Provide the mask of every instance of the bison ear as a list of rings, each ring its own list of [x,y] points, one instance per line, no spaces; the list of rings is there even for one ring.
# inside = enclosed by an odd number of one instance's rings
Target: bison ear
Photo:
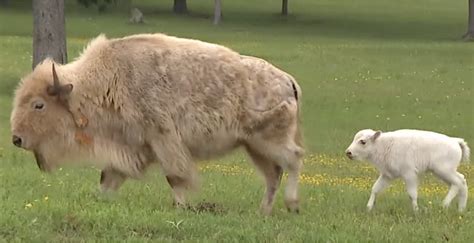
[[[73,85],[71,84],[64,84],[66,85],[62,85],[60,88],[60,94],[67,95],[68,95],[72,92],[73,88]]]
[[[52,65],[53,85],[48,85],[47,90],[48,95],[53,96],[57,96],[61,98],[63,100],[67,99],[68,96],[71,92],[73,88],[73,85],[71,84],[60,85],[59,79],[56,72],[54,62]]]
[[[383,132],[379,130],[375,132],[375,133],[371,138],[372,141],[375,141],[379,136],[380,138],[380,136],[382,133]]]

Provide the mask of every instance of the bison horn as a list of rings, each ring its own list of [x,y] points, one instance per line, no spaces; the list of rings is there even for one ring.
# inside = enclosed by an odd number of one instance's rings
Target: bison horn
[[[52,86],[50,85],[47,90],[48,94],[52,96],[58,95],[59,93],[60,88],[59,79],[56,72],[54,62],[52,65],[53,84]]]
[[[59,79],[57,75],[57,71],[56,73],[54,62],[52,65],[53,82],[54,87],[58,89],[60,88]]]

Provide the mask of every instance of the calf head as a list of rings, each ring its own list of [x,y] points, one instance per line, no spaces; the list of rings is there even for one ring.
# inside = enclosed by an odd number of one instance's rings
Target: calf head
[[[50,171],[58,161],[56,160],[68,151],[67,146],[73,144],[74,121],[68,110],[68,100],[73,88],[73,84],[61,84],[52,60],[47,59],[42,63],[38,65],[32,73],[23,78],[16,90],[10,120],[12,136],[12,142],[16,146],[33,152],[40,170],[45,171]]]
[[[374,146],[380,136],[382,132],[380,131],[375,131],[371,129],[364,129],[357,132],[351,144],[346,150],[346,155],[349,159],[354,160],[367,160],[374,151]]]

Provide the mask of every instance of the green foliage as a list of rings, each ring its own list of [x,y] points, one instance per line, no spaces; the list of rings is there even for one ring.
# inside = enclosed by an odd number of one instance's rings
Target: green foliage
[[[419,2],[378,0],[343,1],[321,0],[290,1],[290,17],[279,17],[280,3],[273,0],[251,1],[226,1],[224,6],[225,20],[218,27],[211,25],[212,1],[188,1],[193,14],[186,16],[175,16],[170,12],[171,1],[140,0],[133,3],[144,11],[148,21],[147,25],[127,25],[128,13],[107,13],[102,15],[70,8],[67,14],[68,56],[75,58],[91,38],[103,32],[109,37],[148,32],[161,32],[224,44],[244,54],[262,57],[294,75],[303,88],[303,123],[308,153],[301,182],[302,210],[299,215],[288,214],[284,208],[281,189],[278,194],[273,216],[264,218],[257,212],[263,191],[263,181],[240,152],[202,166],[202,190],[189,196],[193,205],[204,202],[215,204],[217,210],[174,210],[171,205],[171,191],[159,171],[151,171],[143,181],[128,181],[115,197],[105,198],[97,194],[99,171],[94,168],[67,168],[50,175],[42,175],[37,169],[31,154],[20,150],[11,145],[9,118],[13,91],[20,78],[31,70],[31,15],[29,11],[0,9],[0,27],[0,194],[0,241],[52,242],[77,241],[111,241],[261,242],[474,242],[474,197],[469,199],[468,211],[461,215],[456,212],[456,200],[449,211],[442,210],[440,205],[448,187],[428,174],[422,182],[419,202],[421,213],[413,215],[403,183],[398,182],[381,195],[372,214],[365,211],[371,185],[377,177],[376,171],[367,164],[348,161],[342,157],[356,130],[367,127],[389,130],[405,127],[429,129],[465,138],[472,148],[474,143],[474,58],[474,46],[459,40],[465,29],[466,5],[465,1],[424,0]],[[471,198],[474,193],[474,166],[462,165],[461,171],[467,177]]]

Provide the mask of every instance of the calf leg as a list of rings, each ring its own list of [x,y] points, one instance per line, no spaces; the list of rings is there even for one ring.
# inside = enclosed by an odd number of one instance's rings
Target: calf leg
[[[247,147],[247,151],[251,158],[253,162],[259,170],[265,177],[266,187],[265,193],[261,203],[261,209],[262,213],[266,215],[270,215],[272,211],[275,195],[277,190],[280,185],[281,180],[283,172],[282,168],[277,164],[271,161],[248,148]]]
[[[455,197],[459,194],[459,211],[463,211],[466,205],[467,201],[467,184],[463,175],[455,171],[448,171],[438,170],[433,172],[442,180],[450,186],[450,188],[446,196],[443,201],[443,207],[448,208]]]
[[[118,190],[119,188],[124,182],[126,179],[128,177],[119,171],[112,168],[106,168],[101,171],[100,184],[100,189],[103,193],[114,192]]]
[[[415,212],[418,211],[417,197],[418,179],[416,173],[409,173],[403,177],[405,181],[406,185],[406,188],[409,195],[411,201],[412,207]]]
[[[446,196],[443,201],[443,206],[444,208],[448,208],[450,206],[451,202],[454,198],[459,193],[459,189],[457,185],[451,184],[448,192]]]
[[[390,183],[390,179],[382,175],[380,175],[377,180],[374,184],[372,188],[372,190],[367,206],[368,211],[371,211],[375,203],[376,198],[377,194],[384,190]]]
[[[462,173],[457,172],[457,174],[461,182],[459,194],[458,210],[461,212],[465,210],[467,204],[468,194],[468,187],[464,175],[460,174]]]

